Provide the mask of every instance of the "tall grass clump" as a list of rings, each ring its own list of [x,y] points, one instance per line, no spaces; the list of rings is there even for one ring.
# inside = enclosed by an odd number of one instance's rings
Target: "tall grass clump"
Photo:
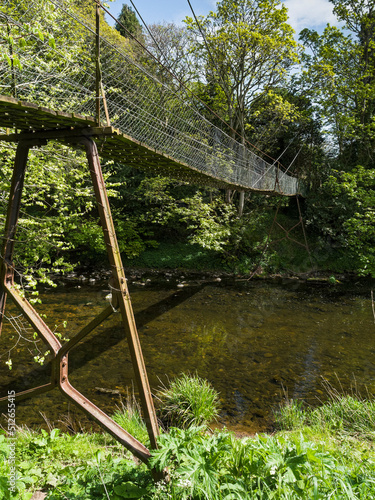
[[[276,428],[282,430],[292,430],[297,429],[302,427],[306,424],[307,416],[306,412],[301,401],[290,399],[285,402],[285,404],[282,404],[274,414],[274,419]]]
[[[158,407],[159,418],[166,427],[179,427],[185,429],[193,425],[197,426],[204,425],[208,425],[217,418],[219,411],[219,399],[217,391],[211,386],[209,382],[201,378],[197,375],[191,375],[183,374],[171,382],[168,387],[164,386],[159,389],[157,396],[159,402]]]
[[[134,396],[128,394],[125,403],[121,401],[121,406],[112,416],[113,420],[139,441],[144,444],[148,443],[149,438],[147,428],[145,422],[142,420],[140,407]]]
[[[375,401],[374,397],[368,394],[366,398],[361,397],[358,391],[353,390],[351,394],[346,394],[337,390],[327,381],[323,379],[323,385],[328,396],[328,400],[316,408],[304,407],[302,402],[286,399],[285,404],[280,407],[274,416],[276,428],[283,430],[295,430],[306,426],[333,434],[349,435],[360,438],[366,439],[375,440]]]
[[[324,380],[323,384],[329,396],[329,401],[322,405],[312,410],[308,416],[309,424],[314,427],[324,428],[328,430],[344,434],[348,434],[367,439],[375,440],[375,401],[374,397],[368,394],[367,398],[363,398],[357,391],[352,391],[352,394],[342,394],[331,385],[328,381]]]

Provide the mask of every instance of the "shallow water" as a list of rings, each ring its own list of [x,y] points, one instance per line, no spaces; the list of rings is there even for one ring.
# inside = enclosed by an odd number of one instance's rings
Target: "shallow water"
[[[153,392],[163,382],[183,372],[196,372],[202,377],[208,379],[220,394],[222,407],[219,424],[235,430],[249,433],[270,429],[272,425],[272,412],[285,397],[302,399],[314,405],[327,397],[321,378],[326,379],[338,389],[348,391],[354,382],[361,392],[375,392],[375,327],[370,294],[371,286],[360,283],[330,285],[287,280],[275,282],[255,281],[227,281],[199,280],[180,275],[176,278],[168,275],[164,280],[129,277],[129,286],[150,383]],[[104,410],[112,414],[120,402],[120,396],[98,392],[96,387],[119,390],[124,396],[132,387],[134,377],[126,342],[118,315],[114,314],[73,351],[69,355],[69,377],[72,384]],[[37,308],[47,314],[47,323],[70,338],[107,305],[108,284],[101,282],[86,284],[77,279],[55,289],[41,292],[43,304]],[[48,382],[48,366],[40,367],[33,362],[30,343],[21,347],[22,341],[12,352],[13,368],[10,372],[4,364],[8,350],[14,343],[12,329],[7,324],[1,339],[1,395],[6,395],[8,389],[22,390]],[[49,393],[17,404],[16,418],[19,425],[42,426],[44,422],[41,411],[50,422],[69,419],[72,425],[82,422],[87,428],[91,425],[83,414],[62,398],[56,389]],[[66,331],[59,326],[67,320]]]

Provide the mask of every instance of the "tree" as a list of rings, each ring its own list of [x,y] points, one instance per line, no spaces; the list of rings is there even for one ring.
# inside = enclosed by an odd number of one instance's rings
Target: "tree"
[[[307,217],[308,223],[318,228],[324,239],[321,245],[322,254],[326,258],[328,254],[335,253],[335,261],[343,271],[354,271],[361,275],[375,277],[375,214],[374,210],[375,198],[375,169],[358,166],[346,172],[333,170],[323,184],[321,190],[312,194],[309,198]]]
[[[302,181],[305,188],[315,188],[320,186],[322,172],[325,166],[324,140],[321,133],[321,123],[319,115],[315,111],[315,107],[309,98],[301,92],[297,81],[292,77],[290,84],[284,88],[280,88],[265,95],[252,106],[247,127],[259,136],[258,143],[260,148],[271,157],[280,159],[281,163],[289,169],[288,174],[297,176]]]
[[[155,71],[158,73],[158,77],[164,82],[174,86],[179,83],[172,77],[171,73],[185,84],[197,78],[197,63],[194,57],[190,52],[190,39],[186,27],[164,22],[161,24],[153,24],[149,26],[150,33],[146,37],[147,49],[171,72],[163,71],[161,75],[161,66],[155,67]]]
[[[134,37],[143,42],[144,38],[142,28],[135,13],[131,7],[126,4],[123,4],[118,20],[115,25],[115,29],[120,32],[120,34],[126,38],[130,38]]]
[[[199,17],[199,27],[196,21],[189,17],[185,21],[193,39],[193,50],[199,54],[201,59],[201,78],[211,89],[221,102],[218,108],[231,127],[233,137],[237,133],[245,139],[247,133],[246,124],[248,115],[255,102],[284,82],[288,71],[298,59],[297,45],[293,37],[293,29],[287,23],[287,9],[277,0],[241,0],[237,2],[230,0],[223,0],[217,4],[217,12],[211,12],[205,17]],[[240,213],[243,205],[243,197],[240,203]],[[203,39],[201,30],[205,34]]]
[[[348,169],[357,164],[371,166],[374,159],[375,133],[375,88],[374,84],[375,70],[375,38],[374,34],[375,16],[375,8],[373,2],[368,0],[332,0],[337,18],[345,23],[341,30],[328,24],[321,36],[315,31],[304,29],[301,34],[301,39],[312,53],[304,55],[304,72],[302,81],[306,92],[316,104],[324,122],[326,134],[331,138],[331,148],[341,167]]]

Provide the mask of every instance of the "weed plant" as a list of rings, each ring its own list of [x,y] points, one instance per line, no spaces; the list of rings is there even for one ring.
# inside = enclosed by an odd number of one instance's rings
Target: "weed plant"
[[[309,424],[314,427],[324,427],[328,430],[343,434],[348,434],[364,438],[375,439],[375,401],[362,401],[355,397],[347,395],[336,401],[331,402],[315,409],[311,411],[308,417]]]
[[[122,401],[121,407],[116,411],[112,417],[114,421],[139,441],[147,446],[149,445],[149,439],[146,425],[142,419],[140,407],[133,393],[130,397],[129,393],[124,404]]]
[[[288,430],[297,429],[303,427],[306,423],[307,418],[306,411],[303,407],[303,403],[292,399],[286,401],[285,404],[281,405],[277,412],[275,412],[275,423],[277,428],[283,430]]]
[[[375,498],[375,463],[373,449],[364,442],[352,441],[349,446],[324,434],[297,432],[282,433],[272,436],[257,436],[253,438],[238,439],[231,433],[224,430],[207,435],[206,426],[183,429],[172,428],[168,434],[162,434],[159,441],[159,449],[153,452],[151,465],[161,470],[168,465],[171,481],[154,484],[150,470],[145,465],[136,463],[124,449],[111,439],[101,435],[77,434],[73,436],[61,433],[57,430],[36,432],[22,431],[17,434],[17,470],[19,474],[16,493],[10,493],[8,486],[9,469],[7,459],[9,452],[4,434],[0,434],[0,453],[4,459],[0,463],[0,498],[6,500],[30,500],[34,492],[43,490],[47,495],[45,500],[120,500],[127,498],[150,500],[207,500],[330,499],[334,500],[353,499],[369,500]]]
[[[218,394],[208,381],[202,379],[197,375],[191,375],[183,374],[171,382],[168,387],[162,386],[157,393],[159,417],[166,427],[173,427],[187,428],[193,425],[208,425],[217,418],[219,410],[219,399]]]
[[[367,398],[362,398],[358,391],[353,390],[351,394],[342,394],[324,379],[323,384],[329,397],[329,400],[316,408],[304,407],[302,402],[287,399],[285,405],[282,405],[276,413],[275,418],[276,425],[279,429],[288,430],[300,428],[306,425],[318,431],[323,429],[328,432],[343,436],[348,435],[365,439],[375,440],[375,399],[369,395]]]
[[[48,500],[70,500],[109,499],[114,500],[124,498],[116,494],[131,488],[140,495],[133,497],[138,498],[146,492],[145,488],[150,482],[150,473],[144,465],[136,464],[129,453],[120,445],[107,435],[79,433],[72,435],[65,433],[61,433],[59,429],[54,429],[50,432],[43,430],[36,432],[25,429],[19,429],[17,434],[16,449],[17,491],[13,493],[9,488],[8,478],[10,473],[8,460],[9,448],[4,432],[0,430],[0,454],[4,455],[0,462],[0,500],[30,500],[35,491],[46,491]]]
[[[369,453],[362,452],[357,462],[351,455],[345,455],[337,449],[328,449],[324,441],[315,442],[299,432],[293,434],[272,436],[259,436],[240,440],[227,431],[221,431],[208,436],[202,427],[192,427],[188,429],[171,429],[169,434],[162,435],[160,441],[160,449],[153,453],[153,465],[161,469],[168,465],[170,470],[171,483],[159,485],[153,493],[152,499],[168,498],[186,500],[204,500],[297,499],[372,499],[375,492],[375,484],[374,480],[375,464]]]
[[[239,439],[226,429],[210,432],[205,421],[201,426],[191,425],[191,418],[180,420],[184,428],[172,427],[160,436],[158,449],[153,451],[149,466],[137,463],[125,449],[111,438],[103,434],[88,434],[81,432],[71,436],[51,427],[49,431],[33,432],[23,428],[18,431],[16,443],[17,492],[13,493],[8,488],[10,448],[5,432],[0,430],[0,500],[30,500],[36,491],[45,491],[47,500],[121,500],[126,498],[149,500],[321,500],[370,500],[375,499],[374,402],[352,394],[341,396],[330,387],[331,400],[317,409],[303,408],[300,403],[291,400],[279,415],[280,428],[287,429],[270,436],[264,435]],[[129,397],[120,412],[126,429],[140,437],[131,423],[134,417],[138,426],[139,409],[130,407],[135,401]],[[153,483],[151,468],[162,470],[168,466],[170,482]],[[202,389],[202,380],[197,377],[184,376],[174,381],[178,387],[192,380]],[[207,383],[214,396],[214,402],[218,397]]]

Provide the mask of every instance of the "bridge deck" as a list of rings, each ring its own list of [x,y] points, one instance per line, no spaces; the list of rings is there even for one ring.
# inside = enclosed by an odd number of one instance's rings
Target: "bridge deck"
[[[0,95],[0,127],[8,129],[6,134],[0,135],[0,140],[10,142],[16,142],[26,138],[55,139],[61,141],[76,136],[81,135],[93,137],[97,143],[100,156],[104,158],[113,160],[157,174],[202,185],[246,191],[253,191],[266,194],[278,194],[271,190],[257,189],[227,182],[210,174],[201,172],[193,167],[176,160],[162,152],[155,150],[125,134],[119,130],[109,126],[98,126],[94,118],[71,113],[52,110],[29,102],[23,102],[8,96]]]

